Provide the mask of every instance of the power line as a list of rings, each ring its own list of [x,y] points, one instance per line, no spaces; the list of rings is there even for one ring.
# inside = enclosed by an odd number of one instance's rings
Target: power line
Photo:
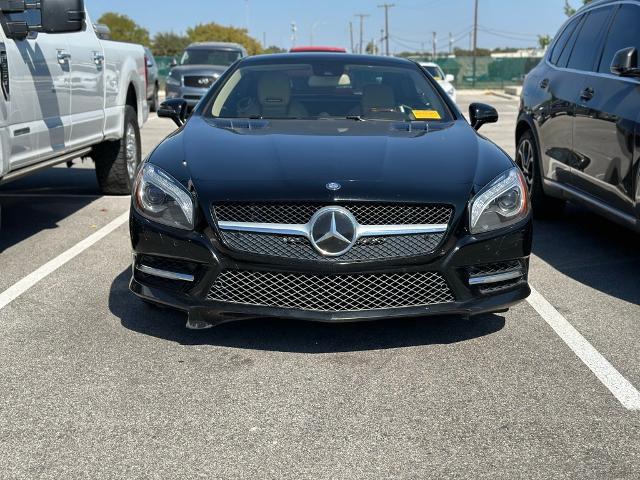
[[[358,17],[360,20],[360,36],[359,53],[363,55],[364,31],[364,20],[371,16],[368,14],[355,14],[355,17]]]
[[[395,6],[395,4],[390,4],[386,3],[378,6],[378,8],[384,8],[385,12],[385,33],[384,37],[385,43],[385,52],[386,56],[390,56],[389,43],[389,10]]]

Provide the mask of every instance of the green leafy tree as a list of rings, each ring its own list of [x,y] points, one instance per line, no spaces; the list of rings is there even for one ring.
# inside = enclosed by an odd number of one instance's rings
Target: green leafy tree
[[[103,24],[109,27],[112,40],[126,42],[141,44],[147,46],[151,45],[149,31],[139,25],[128,16],[112,12],[107,12],[98,19],[98,24]]]
[[[570,17],[574,15],[575,14],[577,10],[572,5],[569,0],[565,0],[565,4],[564,9],[566,15]],[[592,0],[582,0],[582,1],[584,5],[588,4],[592,2]]]
[[[172,32],[159,32],[153,37],[152,49],[155,56],[169,56],[174,57],[180,55],[188,45],[190,41],[188,37],[176,34]]]
[[[378,48],[375,42],[371,41],[366,45],[366,50],[365,48],[366,53],[372,55],[376,55],[378,52]]]
[[[197,26],[187,29],[187,36],[191,42],[205,42],[209,41],[230,42],[241,44],[246,48],[250,55],[258,54],[262,52],[262,48],[259,42],[255,39],[248,35],[247,30],[233,27],[227,27],[214,23],[209,23],[205,24],[198,24]]]
[[[547,35],[538,35],[538,43],[541,49],[545,49],[551,44],[552,38],[551,36]]]

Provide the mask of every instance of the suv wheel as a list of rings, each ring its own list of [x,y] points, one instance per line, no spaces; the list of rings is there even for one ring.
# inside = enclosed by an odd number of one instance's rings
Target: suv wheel
[[[527,184],[534,213],[539,216],[545,216],[551,214],[557,214],[563,207],[566,201],[549,196],[544,192],[541,171],[541,165],[539,160],[538,147],[533,134],[529,129],[519,138],[516,153],[516,163],[523,173]]]
[[[106,141],[93,148],[92,157],[95,161],[97,178],[101,191],[107,195],[125,195],[130,193],[141,161],[141,138],[135,110],[130,106],[126,106],[123,137],[116,141]]]
[[[158,85],[155,85],[153,95],[150,101],[149,102],[149,108],[150,112],[157,112],[157,111],[159,104],[159,90]]]

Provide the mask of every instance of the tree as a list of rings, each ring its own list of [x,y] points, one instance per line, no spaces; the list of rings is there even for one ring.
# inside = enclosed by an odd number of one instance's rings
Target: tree
[[[170,32],[158,32],[153,39],[152,49],[155,56],[166,56],[175,57],[183,52],[190,42],[189,38]]]
[[[366,46],[366,50],[365,48],[366,53],[372,55],[376,55],[378,52],[378,48],[375,42],[374,41],[370,41]]]
[[[566,15],[570,17],[574,15],[575,14],[577,10],[573,7],[569,0],[565,0],[565,4],[564,9]],[[588,4],[592,2],[592,0],[582,0],[582,1],[584,5]]]
[[[547,35],[538,35],[538,43],[541,49],[544,50],[550,45],[552,40],[551,36]]]
[[[227,27],[214,23],[208,23],[206,24],[198,24],[197,26],[187,29],[187,36],[191,42],[204,42],[213,41],[237,43],[243,45],[251,55],[259,54],[262,50],[260,43],[255,39],[249,36],[246,29],[242,29],[233,27]]]
[[[149,31],[139,25],[128,16],[112,12],[107,12],[100,17],[97,23],[107,25],[110,30],[112,40],[126,42],[141,44],[146,46],[150,46],[150,40]]]

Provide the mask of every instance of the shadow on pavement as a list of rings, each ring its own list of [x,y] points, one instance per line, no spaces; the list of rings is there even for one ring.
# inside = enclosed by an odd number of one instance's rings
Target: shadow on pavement
[[[630,230],[609,221],[581,207],[569,204],[557,219],[536,222],[534,229],[533,253],[561,273],[589,287],[633,304],[640,304],[640,289],[638,285],[638,276],[640,272],[640,236]]]
[[[386,320],[374,322],[345,324],[325,324],[268,318],[226,324],[211,330],[192,332],[185,328],[186,317],[184,313],[148,306],[127,290],[131,272],[127,269],[112,282],[109,300],[109,307],[112,313],[120,318],[123,326],[132,331],[185,345],[213,345],[249,349],[285,352],[310,353],[348,352],[398,348],[423,345],[456,343],[493,334],[504,328],[505,322],[503,317],[496,315],[485,315],[469,320],[458,317],[440,317],[416,319]]]
[[[0,190],[1,223],[0,228],[0,252],[5,250],[42,231],[57,228],[59,222],[85,207],[100,195],[95,177],[95,170],[87,168],[52,168],[25,179],[4,185]],[[63,196],[68,194],[75,195],[88,195],[72,198]],[[42,194],[48,195],[44,197],[38,196]]]

